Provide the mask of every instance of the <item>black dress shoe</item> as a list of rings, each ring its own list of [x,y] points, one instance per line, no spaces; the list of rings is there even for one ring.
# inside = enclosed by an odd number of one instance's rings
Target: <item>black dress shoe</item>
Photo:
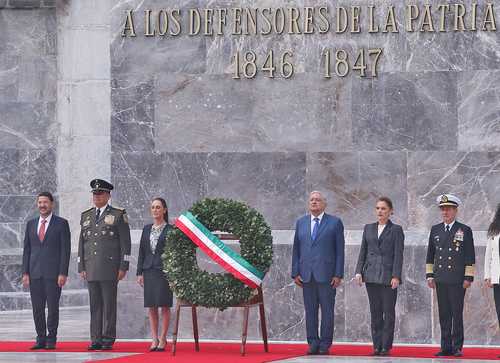
[[[319,351],[320,350],[316,347],[309,347],[308,352],[307,350],[307,355],[317,355]]]
[[[329,355],[329,350],[319,350],[319,353],[317,354],[322,355]]]
[[[90,351],[100,350],[102,349],[102,345],[99,343],[91,343],[88,347],[87,349]]]
[[[382,349],[379,354],[381,356],[388,356],[390,355],[390,351],[387,349]]]
[[[45,349],[46,345],[45,343],[40,342],[36,342],[31,348],[30,346],[30,350],[36,350]]]
[[[463,356],[463,352],[460,350],[458,350],[454,352],[453,355],[453,356],[457,357],[461,357]]]
[[[379,356],[380,354],[380,350],[376,349],[372,352],[372,354],[370,355],[375,356]]]
[[[102,344],[102,348],[100,349],[105,350],[112,350],[112,346],[113,348],[112,344]]]
[[[55,350],[56,348],[56,343],[54,343],[50,342],[52,343],[47,343],[45,347],[46,350]]]
[[[447,351],[440,351],[434,354],[434,355],[439,357],[440,356],[452,356],[453,354],[451,352]]]

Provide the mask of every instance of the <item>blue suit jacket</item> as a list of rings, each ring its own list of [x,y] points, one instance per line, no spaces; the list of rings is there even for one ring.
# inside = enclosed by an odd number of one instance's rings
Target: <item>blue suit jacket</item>
[[[70,257],[71,243],[70,228],[67,220],[53,214],[45,235],[44,240],[40,242],[37,231],[39,217],[27,222],[24,241],[23,260],[23,274],[29,274],[31,279],[46,278],[57,279],[58,275],[68,276],[68,270]]]
[[[312,277],[318,282],[322,283],[326,282],[330,282],[333,277],[337,277],[342,278],[344,274],[344,229],[342,221],[338,218],[325,213],[320,224],[315,242],[311,238],[311,215],[305,215],[298,220],[296,224],[293,248],[292,265],[292,279],[299,274],[304,282],[310,282]]]

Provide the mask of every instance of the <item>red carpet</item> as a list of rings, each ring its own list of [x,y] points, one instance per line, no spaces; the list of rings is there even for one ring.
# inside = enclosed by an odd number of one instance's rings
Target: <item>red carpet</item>
[[[117,342],[112,352],[117,353],[143,353],[141,354],[100,361],[98,362],[121,363],[147,362],[152,363],[166,362],[189,363],[202,361],[222,363],[235,363],[239,362],[256,363],[269,362],[304,355],[307,348],[306,344],[270,344],[269,353],[264,353],[262,344],[247,344],[247,356],[241,357],[239,353],[240,345],[236,343],[214,343],[200,342],[200,352],[194,352],[194,343],[179,343],[176,357],[172,356],[170,351],[171,345],[167,346],[168,352],[147,352],[149,342]],[[438,347],[420,346],[399,346],[392,349],[392,357],[434,358],[433,354],[437,351]],[[331,350],[331,355],[338,356],[368,356],[372,351],[371,346],[363,345],[334,344]],[[500,348],[465,348],[463,359],[473,359],[481,361],[492,360],[500,360],[496,357],[500,352]],[[32,342],[6,341],[0,343],[0,352],[28,352]],[[87,342],[59,342],[56,352],[86,352]]]

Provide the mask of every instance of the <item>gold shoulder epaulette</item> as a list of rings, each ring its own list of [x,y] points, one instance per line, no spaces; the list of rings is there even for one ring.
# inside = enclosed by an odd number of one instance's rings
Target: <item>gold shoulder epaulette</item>
[[[94,209],[94,207],[91,207],[85,210],[81,213],[82,215]]]

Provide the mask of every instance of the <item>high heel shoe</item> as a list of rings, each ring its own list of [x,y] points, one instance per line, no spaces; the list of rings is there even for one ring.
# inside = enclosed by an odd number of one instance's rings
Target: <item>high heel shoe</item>
[[[165,338],[165,340],[160,340],[160,341],[157,347],[156,351],[165,351],[165,347],[167,343]]]
[[[157,339],[153,339],[153,341],[149,349],[150,352],[153,352],[158,350],[159,340],[156,338]]]

